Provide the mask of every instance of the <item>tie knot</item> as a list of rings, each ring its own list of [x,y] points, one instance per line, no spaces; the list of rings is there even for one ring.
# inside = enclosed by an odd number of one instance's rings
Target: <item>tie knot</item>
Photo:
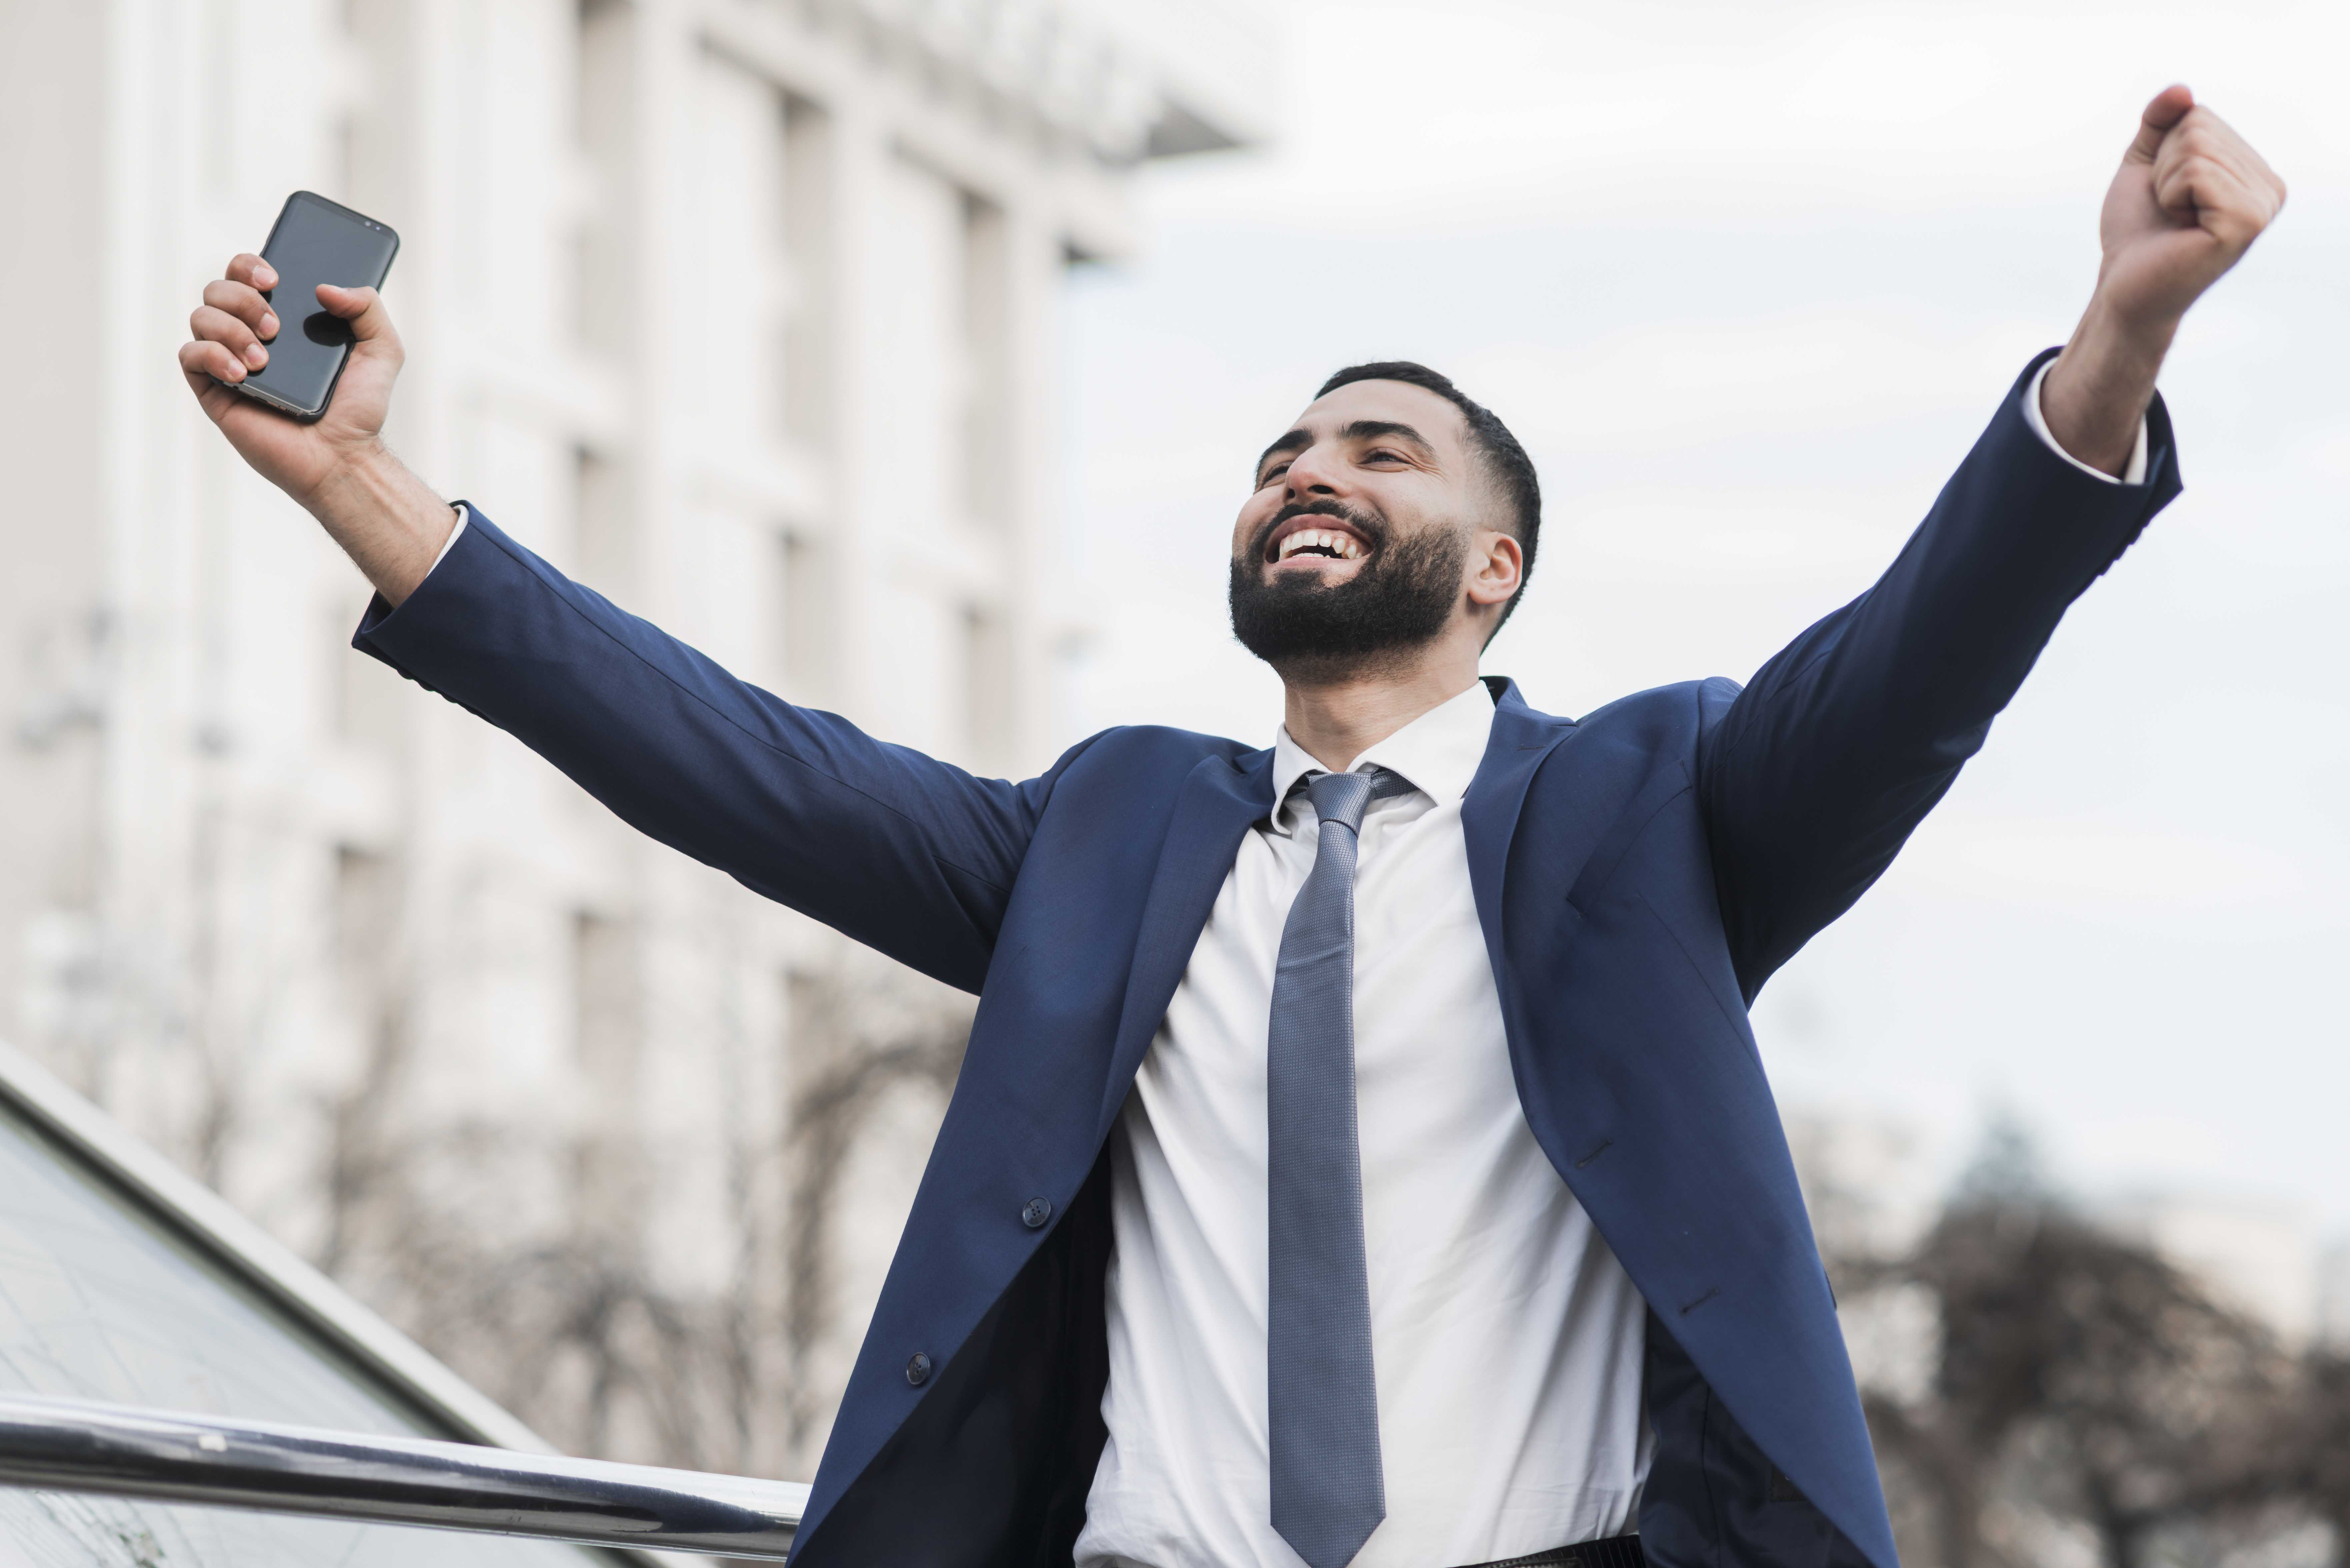
[[[1325,773],[1313,776],[1304,784],[1319,819],[1326,823],[1336,822],[1358,834],[1361,822],[1370,800],[1402,793],[1410,787],[1400,776],[1375,766],[1367,771],[1338,774]]]

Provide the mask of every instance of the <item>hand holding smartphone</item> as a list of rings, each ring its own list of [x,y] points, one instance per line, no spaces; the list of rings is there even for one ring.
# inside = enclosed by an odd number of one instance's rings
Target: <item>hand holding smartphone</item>
[[[385,597],[397,605],[424,579],[456,523],[458,515],[387,448],[381,437],[405,352],[378,289],[399,242],[389,227],[306,192],[289,198],[268,241],[269,257],[240,253],[203,291],[177,358],[185,380],[203,411],[247,465],[317,518]]]
[[[267,364],[234,384],[235,390],[299,420],[316,420],[326,411],[353,346],[350,324],[319,306],[315,290],[320,283],[343,287],[380,288],[399,249],[399,235],[388,226],[307,191],[296,191],[286,202],[261,254],[277,276],[276,286],[262,293],[280,318],[279,331],[268,346]]]

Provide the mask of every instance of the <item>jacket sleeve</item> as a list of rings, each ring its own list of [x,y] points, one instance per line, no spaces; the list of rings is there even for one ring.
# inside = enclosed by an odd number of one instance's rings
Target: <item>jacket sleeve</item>
[[[359,625],[354,646],[516,736],[632,826],[752,888],[945,982],[977,991],[1033,828],[1060,770],[1024,784],[979,778],[909,749],[877,742],[840,717],[787,704],[559,573],[475,512],[446,556],[396,611],[379,597]]]
[[[2076,469],[2028,427],[2021,400],[2053,349],[2034,358],[1889,569],[1865,594],[1816,623],[1765,664],[1742,691],[1724,680],[1706,684],[1697,774],[1726,933],[1746,1000],[1815,932],[1846,910],[1873,883],[1984,741],[1992,720],[2012,698],[2070,604],[2121,555],[2180,489],[2169,421],[2158,397],[2147,413],[2148,462],[2143,484],[2116,485]]]

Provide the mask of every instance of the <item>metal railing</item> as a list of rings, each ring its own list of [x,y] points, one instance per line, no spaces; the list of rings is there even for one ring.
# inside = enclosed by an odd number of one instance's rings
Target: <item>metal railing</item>
[[[590,1545],[695,1552],[775,1562],[784,1559],[809,1493],[801,1484],[533,1454],[452,1442],[348,1433],[26,1396],[0,1396],[0,1485],[534,1538]]]

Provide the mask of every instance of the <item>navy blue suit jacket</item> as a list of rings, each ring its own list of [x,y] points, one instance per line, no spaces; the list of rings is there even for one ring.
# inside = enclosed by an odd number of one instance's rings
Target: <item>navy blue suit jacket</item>
[[[1658,1444],[1638,1526],[1655,1563],[1897,1563],[1856,1384],[1746,1010],[1766,978],[1869,886],[1985,737],[2064,613],[2178,489],[2167,416],[2154,408],[2147,484],[2103,484],[2053,454],[2021,416],[2028,369],[1885,576],[1770,660],[1745,689],[1719,679],[1644,691],[1575,722],[1537,711],[1502,680],[1490,746],[1463,807],[1471,870],[1521,1098],[1534,1134],[1649,1303],[1646,1403]],[[374,606],[357,644],[518,736],[641,830],[926,973],[981,995],[964,1065],[817,1474],[793,1560],[810,1568],[942,1568],[1067,1563],[1102,1442],[1107,1137],[1243,836],[1272,806],[1269,750],[1167,728],[1118,728],[1089,738],[1027,783],[983,780],[759,691],[554,570],[477,514],[448,558],[397,612]],[[1035,1229],[1022,1211],[1041,1197],[1053,1219]]]

